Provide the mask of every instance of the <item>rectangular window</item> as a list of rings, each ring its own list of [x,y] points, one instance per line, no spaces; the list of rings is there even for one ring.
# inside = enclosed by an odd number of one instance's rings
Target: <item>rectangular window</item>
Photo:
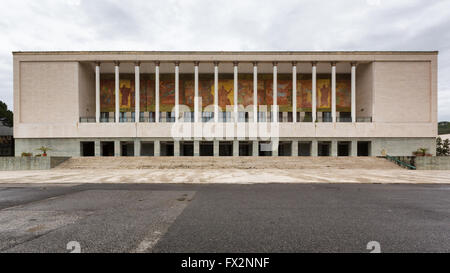
[[[338,121],[341,122],[349,122],[353,121],[351,119],[351,112],[339,112],[339,117]]]
[[[119,115],[119,122],[125,122],[126,120],[126,113],[124,112],[120,112]]]
[[[166,115],[166,122],[170,123],[175,122],[175,117],[174,113],[170,112],[167,112]]]
[[[101,112],[100,117],[100,122],[110,122],[109,112]]]
[[[238,112],[238,121],[241,122],[248,122],[249,114],[248,112]]]
[[[322,121],[325,122],[332,122],[332,117],[331,112],[322,112]]]
[[[214,116],[214,112],[202,112],[202,122],[208,122],[212,120],[213,120]]]
[[[220,122],[230,122],[231,120],[231,112],[220,112],[219,119]]]
[[[194,112],[184,112],[183,115],[183,121],[186,122],[194,122]]]
[[[266,116],[266,112],[258,112],[258,122],[265,122],[267,121]]]

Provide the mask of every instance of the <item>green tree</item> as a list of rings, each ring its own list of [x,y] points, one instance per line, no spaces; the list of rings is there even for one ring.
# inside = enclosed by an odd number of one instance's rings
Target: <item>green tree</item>
[[[449,139],[445,139],[443,142],[440,136],[436,140],[436,152],[438,156],[449,156],[450,154],[450,143]]]
[[[13,125],[13,112],[9,110],[8,109],[7,104],[2,101],[0,101],[0,120],[4,126],[12,127]]]

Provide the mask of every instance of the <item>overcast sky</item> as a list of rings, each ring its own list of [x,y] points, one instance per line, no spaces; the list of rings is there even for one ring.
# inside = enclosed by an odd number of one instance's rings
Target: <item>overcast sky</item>
[[[13,98],[12,51],[45,50],[219,50],[288,50],[292,51],[315,50],[439,50],[439,120],[450,120],[450,0],[397,1],[378,0],[319,1],[279,0],[268,1],[230,0],[193,1],[187,0],[134,1],[64,0],[14,0],[3,4],[0,14],[0,100],[4,101],[12,108]]]

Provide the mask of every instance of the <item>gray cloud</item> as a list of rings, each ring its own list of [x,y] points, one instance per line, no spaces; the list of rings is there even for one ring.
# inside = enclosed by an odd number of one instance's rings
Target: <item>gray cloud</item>
[[[397,1],[376,0],[320,1],[290,1],[286,0],[272,1],[259,0],[251,1],[230,0],[224,1],[191,0],[145,1],[131,0],[126,2],[117,0],[104,1],[68,0],[16,0],[8,3],[7,8],[0,9],[0,32],[2,39],[0,46],[0,99],[5,101],[12,108],[13,95],[12,88],[12,60],[11,51],[22,50],[439,50],[439,120],[450,120],[450,41],[450,1],[401,0]]]

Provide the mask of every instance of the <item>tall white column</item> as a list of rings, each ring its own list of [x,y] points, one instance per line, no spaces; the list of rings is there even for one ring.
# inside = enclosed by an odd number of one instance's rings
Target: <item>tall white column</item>
[[[140,62],[136,62],[135,65],[135,122],[140,122]]]
[[[118,123],[119,121],[119,116],[120,106],[119,102],[120,96],[119,94],[120,90],[120,82],[119,67],[120,63],[119,62],[115,62],[115,122]]]
[[[257,62],[254,62],[253,65],[253,106],[253,122],[257,122],[258,114],[258,96],[257,87],[258,89],[257,82],[258,82],[257,79],[258,71]]]
[[[199,122],[199,97],[198,78],[198,70],[199,62],[197,61],[195,62],[194,63],[194,104],[194,122]]]
[[[292,146],[291,155],[294,156],[298,156],[298,142],[299,141],[296,140],[292,141],[292,145],[291,148]]]
[[[139,139],[135,139],[134,142],[134,156],[140,156],[141,148],[141,143]]]
[[[292,62],[292,109],[293,121],[294,123],[297,122],[297,66],[296,68],[297,62]]]
[[[239,155],[239,141],[237,140],[233,140],[233,156],[238,157]]]
[[[200,156],[200,144],[198,140],[194,140],[194,151],[193,156]]]
[[[317,117],[316,112],[316,97],[317,99],[316,92],[316,62],[312,62],[312,101],[312,122],[316,122]]]
[[[273,116],[272,121],[274,122],[278,122],[277,95],[277,62],[273,62],[273,101],[272,114]]]
[[[331,99],[332,117],[332,122],[335,123],[336,121],[336,62],[332,62],[331,65]]]
[[[175,122],[178,122],[179,118],[179,62],[175,62]]]
[[[353,62],[351,64],[351,116],[353,124],[355,121],[356,123],[356,64],[357,63]]]
[[[233,90],[234,96],[234,122],[237,122],[238,120],[238,62],[234,62],[234,86]]]
[[[100,63],[98,62],[96,63],[95,74],[95,91],[96,109],[95,116],[96,120],[96,124],[100,122],[100,110],[101,112],[100,105]]]
[[[159,118],[160,112],[159,107],[160,109],[160,100],[159,89],[160,85],[159,80],[159,74],[160,62],[158,61],[156,62],[155,63],[155,122],[159,123]]]
[[[218,94],[219,90],[218,85],[218,66],[219,62],[214,62],[214,122],[216,122],[216,124],[219,120],[219,112],[218,107],[219,109],[218,102]]]

